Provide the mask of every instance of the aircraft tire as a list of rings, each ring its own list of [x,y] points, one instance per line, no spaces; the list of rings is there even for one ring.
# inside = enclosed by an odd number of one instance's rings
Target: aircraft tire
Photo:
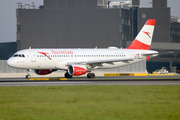
[[[90,78],[95,78],[95,74],[93,73],[91,73],[90,76]]]
[[[25,78],[28,79],[32,77],[30,75],[26,75]]]
[[[88,73],[87,76],[87,78],[95,78],[95,74],[93,73]]]
[[[67,72],[64,74],[65,78],[72,78],[72,75],[71,75]]]
[[[87,76],[87,78],[91,78],[90,75],[92,73],[88,73]]]

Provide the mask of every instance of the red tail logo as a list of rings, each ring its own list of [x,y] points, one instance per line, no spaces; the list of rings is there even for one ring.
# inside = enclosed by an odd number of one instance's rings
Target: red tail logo
[[[151,39],[150,34],[149,32],[141,31],[146,34],[147,34]]]
[[[41,52],[37,52],[45,56],[47,56],[51,61],[51,58],[46,54],[50,54],[49,53]]]

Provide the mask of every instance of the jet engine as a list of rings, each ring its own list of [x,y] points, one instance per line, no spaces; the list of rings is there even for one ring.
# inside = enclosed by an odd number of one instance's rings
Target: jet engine
[[[45,69],[41,69],[39,70],[34,70],[37,75],[46,75],[51,73],[55,71],[56,71],[58,70]]]
[[[82,65],[71,65],[70,67],[69,65],[68,72],[71,76],[72,75],[77,76],[85,74],[88,72],[87,67]]]

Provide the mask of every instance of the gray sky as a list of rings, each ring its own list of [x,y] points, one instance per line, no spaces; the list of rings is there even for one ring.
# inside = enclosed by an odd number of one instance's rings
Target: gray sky
[[[24,4],[32,4],[32,2],[35,2],[35,6],[38,7],[40,6],[38,5],[43,5],[43,0],[0,0],[0,43],[5,42],[12,42],[16,41],[16,14],[17,2],[22,2]],[[180,17],[180,10],[179,6],[180,4],[180,0],[168,0],[168,7],[171,7],[171,15],[175,16]],[[153,0],[140,0],[142,7],[150,7],[153,5],[148,3],[152,1]],[[121,1],[125,1],[127,0],[123,0]]]

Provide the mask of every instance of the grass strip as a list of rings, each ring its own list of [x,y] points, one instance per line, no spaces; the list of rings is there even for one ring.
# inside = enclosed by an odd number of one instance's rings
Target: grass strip
[[[19,87],[0,87],[0,120],[11,120],[9,119],[18,120],[55,120],[59,119],[66,120],[79,120],[83,119],[90,120],[94,119],[103,120],[118,120],[120,119],[127,120],[131,119],[136,120],[142,119],[151,120],[158,120],[160,119],[165,120],[172,119],[176,120],[180,119],[180,86],[121,86],[113,85],[111,86],[43,86],[27,87],[23,86]]]

